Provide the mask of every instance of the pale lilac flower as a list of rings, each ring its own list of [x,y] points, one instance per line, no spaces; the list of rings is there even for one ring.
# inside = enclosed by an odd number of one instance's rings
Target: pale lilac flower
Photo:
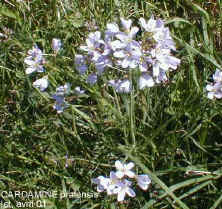
[[[175,70],[180,63],[180,59],[177,58],[173,56],[171,56],[170,51],[169,49],[165,49],[158,48],[151,50],[151,54],[153,61],[153,75],[154,77],[158,77],[161,71],[165,71],[166,72],[171,69]]]
[[[114,36],[121,41],[123,46],[126,47],[130,45],[137,45],[137,43],[134,39],[136,35],[139,30],[139,28],[137,27],[131,27],[132,23],[132,21],[130,20],[126,20],[123,18],[121,18],[121,22],[124,29],[124,32],[119,32]]]
[[[81,75],[85,73],[87,70],[88,69],[86,56],[77,54],[75,57],[75,62],[76,68],[79,72]]]
[[[153,79],[152,76],[151,76],[147,73],[142,73],[142,74],[139,78],[139,89],[144,89],[146,87],[152,87],[156,84],[155,83]]]
[[[38,45],[34,45],[32,49],[28,51],[28,55],[24,60],[25,64],[29,65],[28,66],[26,69],[26,74],[30,74],[34,72],[43,72],[45,71],[43,65],[45,61],[43,57],[43,53],[42,52],[37,46]]]
[[[105,32],[105,41],[109,41],[112,40],[113,37],[120,32],[119,27],[116,23],[108,23],[107,26],[107,30]]]
[[[43,59],[43,54],[41,48],[40,50],[36,44],[35,44],[31,50],[28,50],[28,55],[30,56],[26,57],[30,59],[35,59],[37,57]]]
[[[166,48],[174,50],[176,50],[174,41],[173,40],[171,36],[170,37],[170,33],[169,28],[162,28],[162,29],[157,31],[153,36],[154,40],[156,40],[157,41],[159,45],[161,45],[162,48]]]
[[[63,96],[57,95],[55,94],[51,97],[56,100],[55,104],[53,105],[53,109],[55,109],[59,115],[61,113],[65,110],[63,109],[65,109],[70,105],[65,101],[65,97]]]
[[[92,179],[93,184],[94,183],[97,184],[97,191],[100,192],[106,191],[108,195],[110,195],[114,194],[114,188],[115,190],[118,186],[119,187],[120,182],[121,182],[115,174],[116,173],[112,171],[110,172],[110,176],[109,178],[101,176],[97,177],[98,178]]]
[[[127,164],[123,164],[119,161],[115,161],[115,167],[117,168],[117,172],[111,171],[110,174],[109,178],[101,176],[98,177],[92,180],[93,183],[97,184],[97,190],[98,192],[102,192],[106,191],[108,196],[109,195],[117,195],[117,200],[120,202],[124,200],[126,195],[130,196],[131,197],[135,197],[136,195],[134,191],[131,187],[133,185],[132,182],[125,178],[129,177],[135,180],[137,184],[141,189],[146,190],[147,190],[151,182],[149,176],[144,174],[140,175],[134,175],[136,174],[130,170],[134,167],[134,163],[131,162]]]
[[[62,46],[62,43],[60,39],[54,38],[52,40],[52,48],[55,53],[58,53]]]
[[[110,67],[112,66],[112,62],[110,58],[108,56],[104,56],[102,55],[93,63],[95,63],[95,67],[97,70],[99,75],[101,75],[104,71],[106,67]]]
[[[148,175],[143,174],[141,175],[137,175],[135,176],[138,186],[143,190],[147,190],[150,184],[151,184],[151,180]]]
[[[97,184],[97,192],[105,192],[103,191],[107,190],[108,186],[110,182],[110,179],[103,176],[99,176],[99,177],[92,179],[92,182],[95,184]]]
[[[131,82],[127,79],[123,79],[125,80],[111,80],[107,83],[114,88],[117,93],[130,93],[132,90],[132,86]]]
[[[119,202],[124,200],[126,195],[126,194],[131,197],[135,197],[136,195],[133,189],[129,187],[132,185],[132,182],[129,181],[125,179],[123,181],[118,184],[117,189],[116,187],[113,191],[114,194],[117,194],[117,199]]]
[[[221,71],[218,69],[216,69],[216,71],[214,75],[213,74],[213,78],[214,82],[221,82],[222,84],[222,71]]]
[[[39,91],[44,91],[48,86],[49,84],[48,77],[46,76],[42,78],[37,80],[34,82],[33,81],[33,85],[35,88],[39,88],[41,90]]]
[[[144,18],[140,18],[139,20],[141,25],[144,30],[151,33],[151,37],[163,48],[167,48],[169,49],[176,50],[174,41],[170,35],[170,33],[169,28],[165,27],[163,22],[161,19],[155,20],[153,16],[150,18],[147,23]]]
[[[59,86],[61,87],[56,88],[56,93],[52,95],[52,98],[56,100],[55,104],[53,106],[54,109],[57,110],[57,113],[61,113],[65,110],[64,109],[68,107],[69,105],[65,100],[65,95],[69,93],[70,91],[70,85],[71,84],[67,83],[63,86]]]
[[[34,72],[44,72],[45,70],[42,63],[42,58],[38,57],[36,57],[35,60],[29,59],[30,58],[25,58],[24,62],[29,66],[27,67],[25,72],[27,73],[25,74],[30,74]]]
[[[133,46],[132,45],[125,48],[125,49],[114,52],[114,57],[121,59],[121,64],[122,68],[136,68],[138,65],[140,61],[140,58],[142,54],[141,49],[139,47]]]
[[[115,164],[116,170],[117,168],[116,176],[119,178],[123,178],[125,176],[129,176],[127,177],[133,178],[135,175],[136,174],[132,171],[130,170],[134,167],[134,163],[131,162],[127,164],[122,164],[120,161],[116,161]]]
[[[159,83],[163,83],[168,81],[168,79],[165,71],[161,69],[158,71],[158,75],[155,77],[154,78],[155,82],[159,84]]]
[[[56,94],[58,95],[62,95],[63,96],[69,93],[70,91],[71,86],[70,83],[65,83],[65,85],[64,86],[60,86],[56,88]]]
[[[87,83],[91,84],[89,85],[94,85],[97,81],[98,78],[96,74],[94,73],[93,73],[89,75],[87,79]]]
[[[85,90],[80,90],[82,89],[78,86],[75,88],[75,92],[78,94],[84,94],[85,92]]]
[[[156,20],[155,21],[154,16],[150,16],[152,17],[146,22],[147,21],[143,18],[140,18],[139,21],[141,26],[144,30],[148,32],[153,33],[157,32],[157,31],[162,29],[164,26],[164,24],[162,20]]]
[[[208,93],[207,97],[210,99],[215,99],[213,98],[221,99],[222,97],[222,83],[216,82],[218,83],[212,84],[214,85],[208,84],[206,87],[206,91],[207,89]]]
[[[110,179],[107,189],[107,194],[110,195],[114,194],[114,190],[118,188],[120,183],[121,183],[120,179],[116,176],[115,172],[111,171],[110,174],[110,176],[109,181]]]
[[[80,49],[87,52],[88,54],[88,55],[92,56],[92,59],[96,60],[102,53],[101,49],[101,45],[104,45],[104,41],[101,38],[101,32],[97,31],[96,32],[92,32],[89,34],[87,39],[86,40],[86,44],[88,45],[84,46],[80,46]]]
[[[218,69],[216,69],[216,71],[213,76],[214,83],[211,83],[206,86],[206,91],[207,89],[208,93],[207,97],[210,99],[215,99],[213,98],[221,99],[222,97],[222,71]]]

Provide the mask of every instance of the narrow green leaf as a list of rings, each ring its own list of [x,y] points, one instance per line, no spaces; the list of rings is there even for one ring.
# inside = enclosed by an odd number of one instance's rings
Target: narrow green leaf
[[[221,195],[213,205],[210,209],[216,209],[219,205],[220,204],[222,203],[222,193]]]
[[[210,18],[208,13],[201,7],[198,5],[194,3],[190,0],[185,0],[189,6],[191,6],[194,10],[195,11],[196,11],[201,14],[207,19],[208,23],[210,22]]]
[[[185,23],[190,25],[194,25],[192,23],[185,19],[179,17],[175,17],[175,18],[170,19],[165,22],[165,25],[177,22],[178,23]]]
[[[89,123],[92,129],[96,130],[96,128],[94,124],[89,116],[83,112],[79,110],[73,105],[71,105],[72,109],[84,119]]]
[[[188,44],[184,41],[174,35],[172,35],[174,39],[175,39],[182,45],[188,49],[193,53],[201,56],[210,62],[218,68],[221,69],[222,67],[218,64],[216,60],[208,55],[202,53]]]

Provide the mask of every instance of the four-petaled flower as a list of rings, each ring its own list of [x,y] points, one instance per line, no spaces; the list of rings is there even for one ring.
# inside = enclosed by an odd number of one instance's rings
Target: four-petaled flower
[[[133,189],[129,187],[132,185],[132,182],[125,179],[118,184],[118,185],[113,191],[114,194],[117,194],[117,200],[119,201],[123,201],[125,197],[126,194],[130,196],[131,197],[135,197],[136,195]]]
[[[133,171],[130,170],[134,167],[134,163],[131,162],[127,164],[123,164],[119,161],[116,161],[115,164],[116,170],[117,168],[116,176],[119,178],[124,178],[122,177],[127,176],[131,178],[134,178],[135,174]]]
[[[144,174],[140,175],[136,175],[135,177],[137,181],[138,186],[143,190],[147,190],[150,184],[151,184],[151,180],[148,175]]]

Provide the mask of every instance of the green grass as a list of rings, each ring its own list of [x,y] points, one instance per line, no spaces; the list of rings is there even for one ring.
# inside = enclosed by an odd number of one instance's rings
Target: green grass
[[[14,0],[6,0],[0,2],[0,32],[7,35],[0,42],[0,191],[58,191],[58,193],[75,191],[86,192],[96,192],[96,187],[91,182],[91,178],[108,174],[117,159],[136,162],[136,172],[149,174],[152,180],[152,185],[147,192],[136,191],[137,195],[136,199],[128,199],[125,204],[116,203],[116,199],[102,194],[95,198],[46,198],[46,208],[112,209],[183,208],[197,209],[202,208],[207,209],[222,208],[222,140],[222,101],[211,101],[206,98],[205,87],[217,67],[222,66],[221,40],[222,22],[222,1],[180,0],[75,0],[24,0],[24,3],[19,3]],[[122,16],[133,19],[135,24],[141,16],[149,18],[151,14],[163,18],[170,28],[178,49],[176,56],[183,60],[177,71],[171,73],[170,83],[141,91],[137,91],[130,95],[116,95],[112,90],[102,84],[106,77],[93,87],[86,84],[85,79],[78,74],[74,65],[74,57],[79,50],[91,28],[85,23],[104,29],[107,23],[118,20]],[[24,59],[28,50],[32,47],[35,42],[43,50],[46,55],[46,72],[49,76],[50,86],[46,93],[41,93],[32,87],[32,82],[43,75],[29,76],[25,75]],[[70,95],[68,99],[72,105],[60,115],[53,110],[53,100],[49,99],[49,95],[55,92],[55,87],[66,82],[70,82],[73,88],[80,85],[87,90],[87,95],[81,96]],[[52,56],[51,41],[54,37],[62,39],[63,49],[57,57]],[[210,172],[209,174],[198,176],[185,174],[189,170]],[[16,201],[25,201],[20,198],[2,198],[9,202],[17,208]],[[65,167],[67,153],[69,166]]]

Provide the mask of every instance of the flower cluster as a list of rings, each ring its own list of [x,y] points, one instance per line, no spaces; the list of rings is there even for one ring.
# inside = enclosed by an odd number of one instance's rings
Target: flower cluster
[[[37,45],[34,45],[32,49],[28,51],[28,55],[24,60],[25,64],[29,67],[26,68],[26,74],[31,74],[35,72],[45,72],[44,66],[45,60],[43,52],[39,49]],[[53,109],[54,109],[59,113],[64,112],[62,111],[70,105],[65,101],[65,97],[70,91],[70,85],[71,84],[67,83],[63,86],[60,86],[56,88],[56,92],[51,97],[55,100],[55,104],[53,105]],[[33,86],[41,91],[45,91],[49,84],[48,77],[47,75],[33,82]],[[53,38],[52,43],[52,48],[55,54],[57,54],[61,48],[62,44],[60,39]],[[79,94],[83,94],[85,90],[81,90],[80,87],[76,87],[75,92]]]
[[[213,98],[221,99],[222,97],[222,71],[221,71],[218,69],[216,69],[216,71],[214,75],[213,74],[213,78],[214,82],[210,84],[209,83],[206,87],[207,92],[208,90],[208,94],[207,97],[210,99],[215,99]]]
[[[78,70],[80,74],[85,74],[88,68],[89,64],[93,64],[95,68],[96,72],[89,74],[88,80],[90,80],[89,84],[93,84],[97,81],[97,77],[104,73],[107,68],[114,69],[120,74],[128,74],[130,69],[138,69],[140,73],[138,80],[139,89],[142,89],[146,87],[151,87],[159,83],[167,81],[167,72],[171,70],[175,70],[180,63],[180,60],[171,54],[171,50],[176,50],[174,41],[170,35],[169,28],[164,27],[164,23],[161,19],[155,20],[153,16],[152,16],[147,23],[143,17],[139,19],[141,28],[132,26],[132,20],[127,20],[121,17],[121,28],[115,23],[108,23],[104,34],[99,31],[89,33],[85,46],[80,46],[80,50],[84,50],[85,54],[77,54],[75,58],[76,69]],[[128,79],[116,79],[108,82],[109,85],[113,86],[116,91],[127,93],[131,91],[132,87],[132,81]],[[137,34],[141,31],[140,35]]]
[[[115,166],[117,170],[116,172],[112,171],[110,172],[110,176],[108,177],[100,176],[92,180],[93,183],[97,184],[97,190],[98,192],[102,192],[106,191],[108,195],[117,195],[117,200],[119,201],[123,201],[126,195],[126,194],[131,197],[135,197],[136,195],[134,191],[131,187],[133,184],[133,182],[126,179],[126,177],[136,180],[138,186],[143,190],[147,190],[151,182],[149,176],[144,174],[140,175],[136,175],[131,169],[134,167],[134,163],[131,162],[127,164],[123,164],[119,161],[115,161]]]

